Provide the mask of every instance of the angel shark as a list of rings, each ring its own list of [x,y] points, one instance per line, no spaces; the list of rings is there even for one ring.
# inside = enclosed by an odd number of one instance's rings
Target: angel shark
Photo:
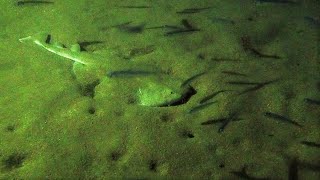
[[[139,88],[134,91],[139,100],[138,104],[144,106],[162,107],[174,105],[181,101],[185,103],[189,98],[188,96],[194,92],[194,89],[188,85],[183,85],[184,83],[180,79],[169,77],[168,75],[161,73],[153,73],[147,74],[138,72],[145,72],[132,70],[132,68],[140,67],[144,67],[144,65],[138,64],[134,64],[118,57],[116,60],[109,57],[105,57],[86,52],[80,52],[80,44],[75,44],[68,48],[59,43],[51,41],[51,34],[42,32],[23,38],[19,39],[20,42],[25,43],[34,44],[50,52],[70,60],[74,62],[73,67],[73,72],[77,75],[78,69],[81,68],[90,69],[90,71],[96,71],[99,73],[90,73],[102,80],[106,78],[114,80],[118,79],[113,75],[115,74],[122,75],[121,78],[134,78],[139,85]],[[124,69],[130,69],[128,70],[122,70]],[[126,66],[130,68],[123,67]]]

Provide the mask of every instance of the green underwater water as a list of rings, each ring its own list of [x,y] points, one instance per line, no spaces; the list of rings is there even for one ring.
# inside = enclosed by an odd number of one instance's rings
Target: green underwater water
[[[0,0],[0,179],[113,179],[151,179],[155,178],[182,179],[318,179],[320,175],[320,97],[319,16],[320,2],[316,0],[300,0],[267,2],[262,0],[187,0],[183,1],[147,0],[121,1],[87,0],[54,0],[52,4],[30,2],[24,4],[20,1]],[[45,31],[52,36],[52,41],[61,43],[68,48],[77,43],[82,47],[81,57],[95,60],[92,66],[74,65],[73,61],[49,52],[34,43],[22,43],[18,40]]]

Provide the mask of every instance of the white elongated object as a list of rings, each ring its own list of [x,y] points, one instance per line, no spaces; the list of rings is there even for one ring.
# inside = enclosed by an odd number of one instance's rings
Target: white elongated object
[[[48,43],[46,42],[47,38],[51,36],[47,33],[37,33],[37,34],[23,38],[19,39],[20,42],[24,43],[31,42],[53,53],[63,57],[71,60],[78,63],[85,65],[89,65],[91,60],[86,57],[85,59],[82,55],[81,56],[79,44],[72,45],[71,49],[65,48],[59,43],[52,43],[54,44]]]

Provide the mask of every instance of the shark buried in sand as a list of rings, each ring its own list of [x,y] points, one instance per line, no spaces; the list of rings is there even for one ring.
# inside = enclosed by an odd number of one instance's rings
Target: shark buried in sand
[[[145,70],[135,70],[135,67],[145,67],[140,64],[134,64],[118,57],[117,59],[103,57],[100,55],[80,51],[80,45],[78,44],[72,45],[69,49],[60,43],[54,42],[51,41],[51,35],[47,33],[36,33],[38,34],[19,39],[20,42],[25,43],[34,44],[43,48],[52,53],[73,61],[73,71],[77,77],[78,68],[91,69],[89,70],[100,72],[94,75],[96,75],[98,79],[110,81],[115,81],[120,78],[132,78],[134,82],[139,84],[139,88],[135,89],[135,93],[139,100],[138,104],[144,106],[163,107],[176,105],[180,102],[185,103],[196,92],[192,87],[184,84],[181,80],[170,77],[163,73],[152,72]],[[124,68],[124,66],[128,67],[128,63],[130,68]]]

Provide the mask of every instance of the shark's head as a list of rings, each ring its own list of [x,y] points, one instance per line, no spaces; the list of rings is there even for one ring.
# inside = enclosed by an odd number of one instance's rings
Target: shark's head
[[[28,36],[24,38],[19,39],[19,41],[23,43],[27,43],[29,44],[38,42],[41,43],[48,43],[46,44],[50,43],[51,39],[51,35],[49,33],[43,32],[41,32],[30,36]]]

